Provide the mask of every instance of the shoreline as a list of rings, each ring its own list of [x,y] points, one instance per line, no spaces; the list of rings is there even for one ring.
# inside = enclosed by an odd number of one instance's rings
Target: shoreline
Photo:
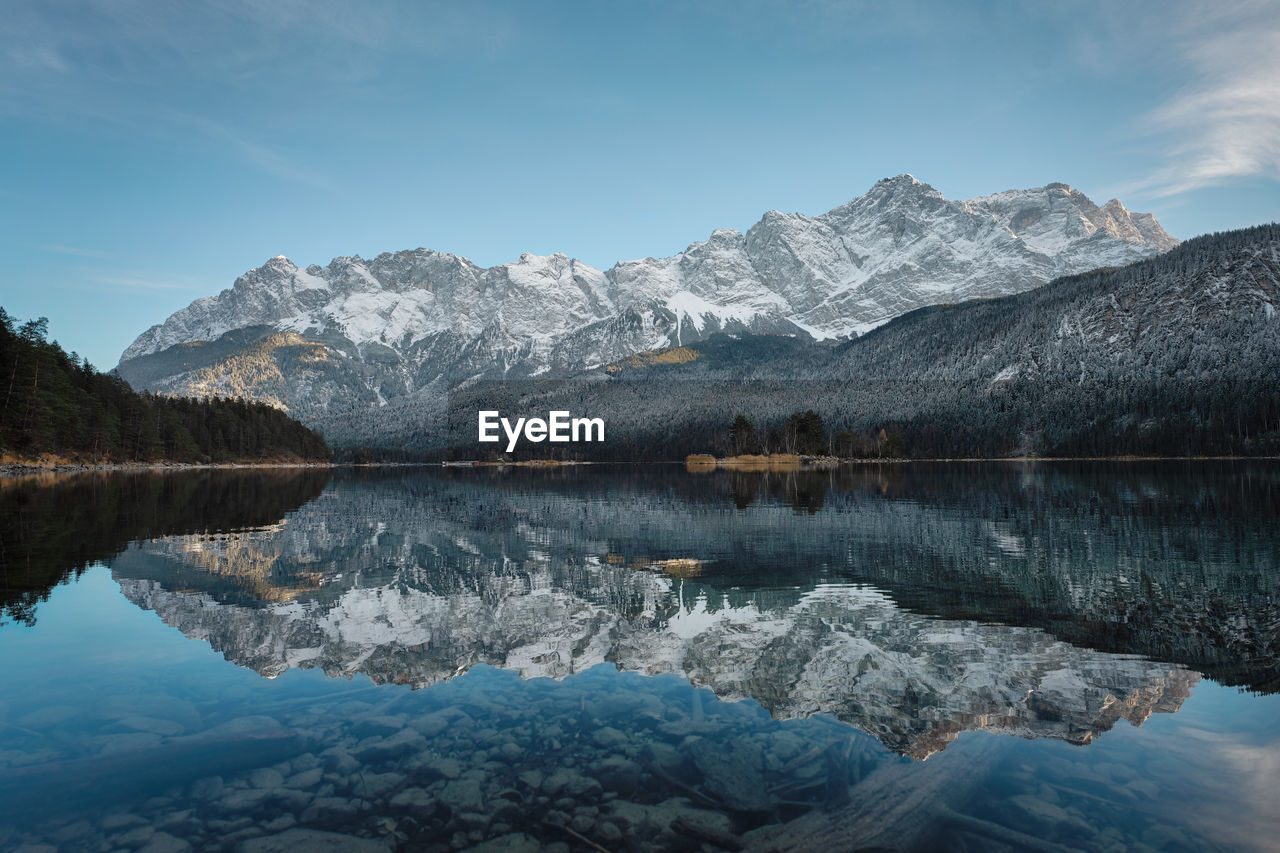
[[[576,467],[602,464],[592,461],[570,460],[536,460],[502,461],[472,460],[447,460],[436,463],[420,463],[427,465],[438,466],[444,468],[506,468],[511,467],[544,468]],[[626,464],[646,464],[644,463],[622,463]]]
[[[65,474],[101,472],[106,473],[131,473],[200,470],[266,469],[286,468],[333,468],[339,466],[332,462],[285,462],[207,463],[152,462],[146,463],[91,463],[30,461],[18,462],[7,461],[0,463],[0,478],[26,476],[38,474]]]
[[[916,458],[824,458],[818,462],[788,461],[771,464],[758,462],[740,463],[719,459],[691,464],[686,460],[572,461],[546,460],[527,460],[507,462],[491,462],[478,460],[421,462],[284,462],[194,463],[163,462],[135,463],[0,462],[0,479],[46,474],[167,472],[214,470],[379,468],[403,468],[407,467],[493,469],[521,468],[534,469],[572,468],[608,465],[678,465],[689,468],[691,473],[709,473],[715,470],[753,472],[829,471],[842,466],[897,465],[928,463],[966,464],[985,463],[1015,463],[1022,464],[1080,462],[1204,462],[1221,461],[1244,462],[1280,461],[1280,456],[1106,456],[1056,457],[938,457]]]
[[[782,454],[785,458],[771,462],[769,457],[751,458],[731,457],[717,458],[707,454],[692,454],[684,460],[673,463],[684,465],[692,473],[707,473],[714,470],[743,471],[813,471],[830,470],[846,465],[894,465],[928,463],[1017,463],[1021,464],[1075,462],[1149,462],[1278,461],[1280,456],[1165,456],[1143,455],[1108,456],[1029,456],[1007,457],[898,457],[894,458],[824,457],[799,458],[791,454]]]

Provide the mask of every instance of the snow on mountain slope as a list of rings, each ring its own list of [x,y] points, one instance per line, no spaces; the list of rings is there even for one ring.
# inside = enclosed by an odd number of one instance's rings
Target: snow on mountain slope
[[[143,333],[122,355],[120,373],[136,387],[174,393],[237,395],[272,401],[305,417],[379,406],[397,398],[440,391],[474,376],[518,378],[593,368],[641,350],[693,342],[716,332],[807,335],[817,339],[853,337],[920,306],[1023,291],[1059,275],[1139,260],[1178,245],[1149,214],[1131,214],[1115,199],[1100,208],[1062,183],[954,202],[908,174],[880,181],[866,194],[817,217],[771,211],[744,234],[724,228],[672,257],[626,261],[604,272],[562,254],[523,255],[515,262],[484,269],[459,256],[423,249],[335,259],[327,266],[298,267],[282,256],[248,272],[220,294],[200,299]]]

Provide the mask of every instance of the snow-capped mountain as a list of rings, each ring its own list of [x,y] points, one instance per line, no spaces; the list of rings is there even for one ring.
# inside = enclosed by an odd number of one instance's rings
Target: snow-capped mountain
[[[532,413],[562,406],[563,399],[609,423],[610,446],[618,460],[644,455],[679,460],[689,453],[727,451],[726,429],[738,413],[748,413],[759,431],[781,427],[791,413],[812,408],[832,430],[901,430],[907,455],[917,458],[981,455],[1204,454],[1274,455],[1280,444],[1274,413],[1275,377],[1280,370],[1280,226],[1266,225],[1195,238],[1164,254],[1129,266],[1062,278],[1028,292],[917,311],[837,347],[776,338],[718,338],[697,343],[695,358],[664,359],[665,351],[611,365],[605,382],[595,373],[506,396],[506,409]],[[459,415],[497,397],[496,383],[478,383],[450,394],[450,407]],[[457,430],[454,447],[470,442],[463,455],[484,450]]]
[[[1132,262],[1178,245],[1149,214],[1132,214],[1116,199],[1099,208],[1081,193],[1061,183],[954,202],[907,174],[879,181],[866,194],[817,217],[771,211],[745,233],[724,228],[672,257],[626,261],[604,272],[563,254],[522,256],[516,262],[483,268],[460,256],[423,249],[382,254],[371,260],[345,256],[303,269],[281,256],[245,273],[227,291],[200,299],[143,333],[122,355],[119,372],[136,387],[197,395],[240,395],[275,403],[305,417],[365,408],[424,391],[440,391],[474,376],[518,378],[590,369],[636,352],[695,341],[718,331],[784,333],[821,339],[853,337],[919,306],[1024,291],[1061,275]]]

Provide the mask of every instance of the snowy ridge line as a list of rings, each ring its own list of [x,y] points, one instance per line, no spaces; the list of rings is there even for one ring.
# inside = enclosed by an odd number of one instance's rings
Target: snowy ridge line
[[[353,255],[303,269],[281,255],[242,275],[226,291],[199,299],[141,334],[122,355],[120,373],[137,388],[172,393],[240,396],[271,401],[303,415],[373,408],[407,395],[433,392],[473,376],[565,375],[647,350],[693,343],[714,334],[781,334],[821,340],[854,337],[921,306],[1024,292],[1059,276],[1144,259],[1178,245],[1149,214],[1133,214],[1114,198],[1100,208],[1079,191],[1058,183],[955,202],[908,174],[877,182],[867,193],[816,217],[770,210],[746,232],[721,228],[673,257],[623,261],[604,272],[564,254],[522,256],[515,262],[484,268],[456,255],[422,248],[380,255],[368,260]]]

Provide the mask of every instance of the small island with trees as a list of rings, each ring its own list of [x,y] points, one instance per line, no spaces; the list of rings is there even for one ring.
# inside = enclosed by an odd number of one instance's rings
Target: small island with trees
[[[781,425],[761,430],[744,414],[737,414],[728,430],[728,444],[730,455],[718,458],[710,454],[690,454],[685,461],[689,470],[709,470],[719,467],[752,470],[784,469],[804,466],[815,467],[831,466],[845,459],[871,460],[896,459],[903,457],[904,441],[900,436],[890,433],[883,427],[876,432],[863,433],[845,429],[828,434],[820,415],[811,410],[793,412]]]

